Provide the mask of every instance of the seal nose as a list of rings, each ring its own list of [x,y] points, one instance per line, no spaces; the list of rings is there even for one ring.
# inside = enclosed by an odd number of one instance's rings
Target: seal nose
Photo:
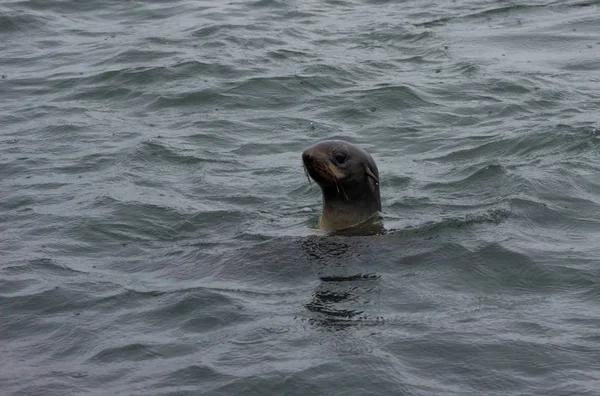
[[[302,159],[304,164],[307,165],[313,162],[313,156],[311,150],[309,149],[310,150],[305,150],[302,154]]]

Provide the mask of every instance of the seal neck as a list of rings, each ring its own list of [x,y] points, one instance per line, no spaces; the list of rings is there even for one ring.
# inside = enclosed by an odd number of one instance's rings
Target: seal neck
[[[381,211],[380,195],[378,185],[372,190],[364,190],[360,191],[360,195],[347,195],[340,189],[339,194],[335,187],[333,192],[329,189],[323,189],[323,213],[321,217],[319,226],[324,229],[337,230],[352,227],[362,223],[373,217],[376,214]]]

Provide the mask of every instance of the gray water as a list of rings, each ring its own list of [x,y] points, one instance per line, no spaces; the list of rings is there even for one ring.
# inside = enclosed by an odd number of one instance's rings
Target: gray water
[[[600,395],[600,1],[463,1],[344,1],[136,1],[19,0],[0,2],[0,394],[14,395]],[[380,170],[386,235],[333,237],[314,229],[320,210],[320,190],[303,175],[300,153],[311,144],[329,138],[346,139],[372,154]]]

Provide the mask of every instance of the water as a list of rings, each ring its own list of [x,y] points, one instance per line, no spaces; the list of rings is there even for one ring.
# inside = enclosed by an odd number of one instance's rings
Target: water
[[[126,395],[403,395],[600,395],[600,245],[600,1],[266,1],[5,1],[0,4],[0,341],[0,388],[5,395],[121,394]],[[387,235],[338,237],[313,230],[320,211],[320,191],[302,172],[300,153],[317,140],[343,138],[369,151],[379,166]]]

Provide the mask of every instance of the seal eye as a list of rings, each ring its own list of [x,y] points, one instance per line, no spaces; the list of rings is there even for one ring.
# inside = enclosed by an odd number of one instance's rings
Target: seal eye
[[[340,164],[343,164],[347,159],[347,154],[343,152],[337,151],[333,154],[334,159]]]

